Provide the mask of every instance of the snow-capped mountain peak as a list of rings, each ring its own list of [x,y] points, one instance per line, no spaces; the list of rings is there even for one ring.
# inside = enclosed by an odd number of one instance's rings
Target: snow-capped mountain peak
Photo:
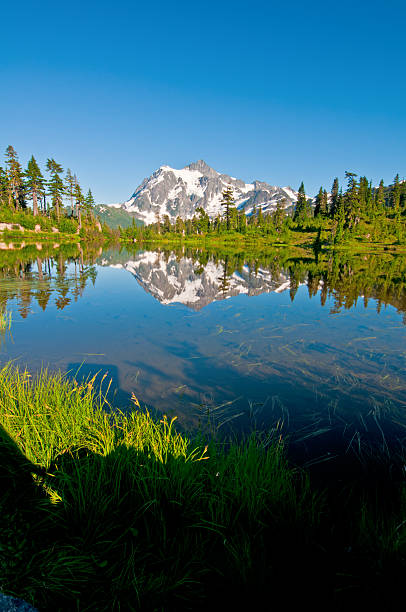
[[[233,190],[236,206],[247,214],[251,214],[255,208],[261,207],[265,214],[275,209],[279,201],[285,207],[291,206],[297,199],[297,193],[289,187],[281,188],[259,181],[248,183],[225,174],[221,174],[212,168],[203,160],[199,160],[181,169],[176,169],[169,166],[163,165],[137,187],[130,199],[123,204],[123,208],[132,213],[146,224],[153,223],[167,215],[172,222],[179,216],[184,219],[193,217],[198,207],[202,207],[212,219],[223,213],[221,203],[223,190],[230,186]]]

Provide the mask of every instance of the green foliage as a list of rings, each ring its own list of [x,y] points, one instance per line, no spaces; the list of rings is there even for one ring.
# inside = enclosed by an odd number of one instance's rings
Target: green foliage
[[[35,156],[31,156],[25,174],[26,179],[25,188],[26,193],[29,199],[33,201],[33,212],[35,216],[38,215],[38,201],[45,193],[45,182],[43,176],[37,163],[34,157]]]
[[[0,166],[0,221],[15,224],[18,231],[18,225],[29,230],[34,230],[37,224],[42,230],[51,233],[54,226],[64,233],[77,233],[77,222],[72,218],[73,197],[76,201],[76,212],[80,224],[80,211],[84,209],[87,219],[83,237],[89,238],[90,234],[94,234],[99,228],[94,219],[93,213],[94,199],[90,188],[85,198],[75,175],[68,169],[64,183],[61,177],[62,167],[52,158],[47,160],[46,168],[50,175],[49,181],[45,181],[36,159],[32,155],[28,162],[27,169],[23,173],[19,163],[17,153],[10,145],[6,152],[5,170]],[[63,200],[67,195],[71,202],[70,218],[64,209]],[[46,205],[46,195],[51,195],[51,210]],[[26,206],[25,199],[32,200],[32,210]]]
[[[70,233],[74,233],[77,231],[78,227],[77,221],[75,219],[71,218],[63,217],[65,218],[61,218],[57,224],[58,229],[62,232]]]
[[[238,610],[262,603],[273,589],[282,593],[282,604],[290,609],[305,603],[336,609],[351,609],[357,591],[366,607],[379,603],[380,609],[392,609],[403,589],[406,495],[403,481],[371,491],[350,483],[320,492],[305,472],[289,465],[279,428],[241,440],[205,441],[202,437],[192,440],[176,431],[173,420],[163,417],[158,421],[140,408],[137,398],[133,397],[134,410],[124,414],[108,405],[94,378],[82,381],[43,372],[34,377],[7,364],[0,372],[0,482],[3,494],[0,498],[0,579],[3,591],[22,597],[43,610],[164,610],[217,609],[226,605]],[[300,283],[301,271],[297,269],[295,276]],[[308,288],[319,282],[314,276]]]
[[[33,380],[28,373],[6,366],[0,373],[0,422],[4,430],[0,448],[4,477],[4,465],[11,470],[6,476],[16,485],[0,503],[1,524],[14,525],[0,535],[0,545],[8,547],[0,568],[3,589],[20,595],[44,609],[87,609],[92,610],[131,609],[135,600],[137,609],[187,609],[192,603],[216,596],[220,579],[230,589],[265,583],[270,567],[274,566],[288,541],[285,536],[295,530],[294,545],[295,552],[308,546],[319,517],[319,504],[304,474],[288,467],[282,443],[276,436],[255,437],[225,450],[222,446],[197,440],[193,442],[175,431],[173,418],[156,421],[147,413],[140,411],[138,401],[134,398],[137,410],[126,415],[107,408],[103,394],[95,390],[95,379],[74,383],[59,374],[49,376],[45,371]]]
[[[62,178],[60,176],[63,171],[63,167],[53,159],[48,159],[46,165],[47,170],[50,174],[50,179],[48,182],[48,189],[51,196],[52,206],[55,212],[58,219],[59,219],[62,205],[62,201],[65,190]]]
[[[297,200],[294,214],[293,219],[299,224],[306,224],[311,216],[311,208],[308,202],[305,192],[304,184],[303,181],[299,187]]]
[[[24,192],[23,174],[21,166],[18,160],[17,153],[11,145],[6,148],[6,161],[5,161],[7,181],[7,185],[8,207],[17,209],[25,207]]]
[[[221,204],[224,208],[224,215],[225,217],[227,230],[234,229],[235,225],[236,211],[234,201],[233,190],[230,186],[223,191],[222,196]]]

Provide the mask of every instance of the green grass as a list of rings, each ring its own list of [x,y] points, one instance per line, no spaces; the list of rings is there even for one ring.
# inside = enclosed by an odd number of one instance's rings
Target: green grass
[[[6,309],[2,308],[1,310],[0,308],[0,333],[3,332],[9,331],[11,329],[12,321],[12,316],[11,312]]]
[[[0,372],[0,586],[4,592],[23,597],[42,610],[154,610],[245,609],[250,604],[255,610],[264,597],[288,607],[294,602],[324,602],[329,607],[367,598],[378,603],[381,593],[387,603],[398,591],[387,593],[388,580],[396,581],[404,570],[403,492],[382,515],[381,504],[347,490],[330,500],[329,495],[312,487],[309,476],[302,470],[289,465],[284,444],[277,431],[251,435],[244,440],[222,443],[189,438],[176,432],[174,420],[153,418],[133,398],[133,410],[125,415],[109,406],[94,379],[79,383],[45,371],[34,377],[8,364]]]

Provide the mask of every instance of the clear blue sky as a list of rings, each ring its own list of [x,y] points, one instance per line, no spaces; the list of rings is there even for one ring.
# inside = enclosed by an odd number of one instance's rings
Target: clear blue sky
[[[342,177],[346,169],[390,182],[396,172],[406,176],[406,49],[405,38],[406,4],[404,0],[300,1],[176,1],[93,1],[61,3],[31,0],[2,6],[1,48],[0,145],[3,151],[9,143],[15,147],[24,166],[32,152],[41,164],[50,156],[77,173],[84,188],[92,187],[97,202],[114,202],[126,200],[140,181],[164,163],[178,168],[201,158],[218,170],[249,181],[255,179],[297,188],[303,178],[307,192],[312,195],[321,184],[329,189],[334,176]]]

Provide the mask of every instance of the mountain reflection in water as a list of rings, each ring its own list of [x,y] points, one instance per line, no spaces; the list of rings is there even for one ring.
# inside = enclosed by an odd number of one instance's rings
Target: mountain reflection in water
[[[209,417],[217,427],[231,419],[235,428],[266,427],[280,418],[296,431],[311,427],[326,432],[337,417],[346,422],[357,414],[365,424],[370,416],[389,414],[402,422],[406,384],[405,364],[406,257],[378,254],[301,253],[282,249],[260,254],[183,249],[176,251],[81,250],[76,244],[62,249],[24,249],[0,254],[0,305],[13,311],[12,333],[3,338],[0,356],[3,363],[11,358],[33,370],[49,364],[78,376],[108,373],[117,392],[113,403],[126,407],[133,391],[141,402],[164,413],[175,414],[186,428],[197,426]]]
[[[105,254],[97,261],[101,265],[122,268],[133,274],[139,284],[162,304],[181,303],[197,311],[216,300],[228,298],[241,294],[250,296],[271,292],[280,292],[288,289],[292,302],[300,285],[306,284],[310,298],[320,292],[320,302],[324,306],[329,296],[335,301],[331,312],[339,312],[341,308],[351,309],[361,297],[366,307],[370,298],[377,300],[378,313],[383,305],[393,305],[401,313],[406,313],[406,258],[398,255],[380,254],[349,255],[344,253],[319,254],[317,258],[291,256],[291,252],[280,250],[269,255],[261,254],[255,257],[247,257],[245,253],[231,253],[211,252],[189,249],[177,251],[139,251],[126,261],[118,262],[116,254]]]

